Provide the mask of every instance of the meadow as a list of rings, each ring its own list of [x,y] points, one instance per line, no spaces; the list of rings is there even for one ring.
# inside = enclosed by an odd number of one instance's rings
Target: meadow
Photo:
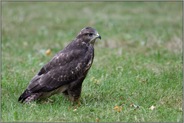
[[[182,2],[2,2],[2,47],[1,98],[1,121],[4,122],[98,122],[182,122],[182,49]],[[103,40],[98,40],[95,45],[95,55],[93,64],[86,78],[83,83],[82,94],[80,99],[81,105],[75,106],[62,95],[55,95],[49,98],[51,101],[32,102],[31,104],[22,104],[18,102],[18,98],[27,86],[32,77],[39,71],[41,67],[49,61],[55,54],[61,50],[72,40],[73,40],[80,30],[87,26],[93,27],[98,31]],[[50,55],[45,54],[49,48],[51,51]]]

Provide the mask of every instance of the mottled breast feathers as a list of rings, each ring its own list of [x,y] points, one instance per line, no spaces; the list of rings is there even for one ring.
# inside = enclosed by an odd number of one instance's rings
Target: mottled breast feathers
[[[85,46],[79,46],[81,47],[85,47],[87,48],[82,48],[72,47],[73,44],[70,45],[72,46],[69,46],[65,49],[60,52],[54,56],[52,60],[42,67],[38,74],[38,76],[37,74],[33,79],[28,87],[29,90],[32,90],[32,92],[49,91],[50,91],[59,87],[67,83],[71,82],[80,77],[86,75],[92,63],[94,54],[94,50],[92,46],[90,45],[82,44]],[[35,89],[35,84],[37,83],[34,83],[35,79],[34,78],[38,78],[36,81],[38,81],[36,88]],[[67,50],[70,49],[72,50]]]

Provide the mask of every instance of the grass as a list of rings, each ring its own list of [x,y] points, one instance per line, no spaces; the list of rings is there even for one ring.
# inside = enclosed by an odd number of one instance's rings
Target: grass
[[[53,122],[57,121],[62,122],[150,122],[182,122],[182,41],[182,2],[57,2],[2,2],[2,57],[1,108],[2,122],[37,122]],[[49,98],[54,101],[49,103],[41,102],[34,102],[28,105],[20,104],[17,100],[20,95],[27,86],[32,77],[37,73],[39,69],[53,57],[53,55],[65,47],[77,34],[82,28],[87,26],[91,26],[97,29],[99,33],[102,37],[101,41],[96,42],[95,47],[95,56],[93,65],[88,75],[83,84],[81,99],[81,106],[77,107],[73,105],[61,95],[55,95]],[[46,49],[51,49],[51,55],[45,55]],[[151,106],[155,107],[152,111]]]

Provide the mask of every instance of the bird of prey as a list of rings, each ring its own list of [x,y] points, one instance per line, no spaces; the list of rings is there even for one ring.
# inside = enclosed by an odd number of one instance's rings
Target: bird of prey
[[[101,37],[95,29],[91,27],[84,27],[79,33],[75,39],[70,43],[62,50],[55,55],[49,62],[42,67],[38,73],[34,76],[25,90],[21,95],[18,100],[18,101],[28,103],[32,101],[39,100],[45,98],[47,98],[54,94],[61,93],[62,93],[68,97],[72,102],[77,102],[80,98],[83,80],[84,80],[93,62],[94,54],[94,44],[97,38],[101,39]]]

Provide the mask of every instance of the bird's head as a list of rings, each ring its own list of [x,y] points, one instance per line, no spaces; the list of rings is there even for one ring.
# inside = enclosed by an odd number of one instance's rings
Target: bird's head
[[[84,28],[83,28],[77,36],[77,38],[80,38],[87,43],[89,43],[93,45],[94,44],[96,39],[98,38],[101,39],[101,37],[95,29],[91,27],[86,27]]]

